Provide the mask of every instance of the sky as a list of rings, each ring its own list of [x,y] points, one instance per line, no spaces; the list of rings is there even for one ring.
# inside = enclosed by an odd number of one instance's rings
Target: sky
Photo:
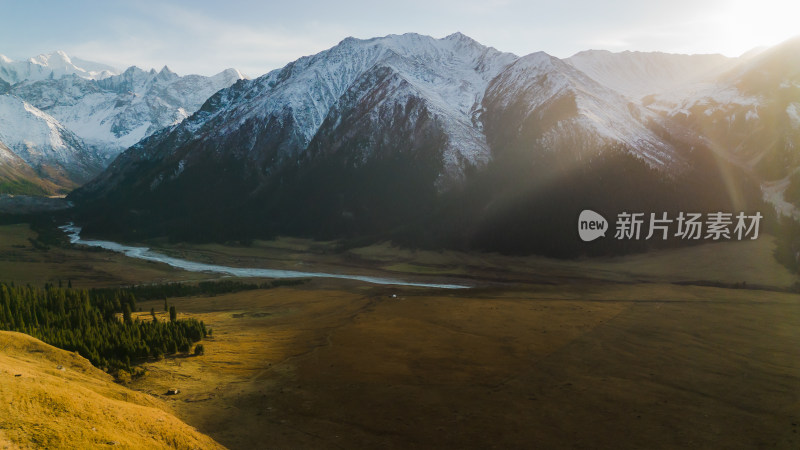
[[[768,0],[683,0],[661,1],[629,0],[594,1],[438,0],[397,0],[387,3],[359,0],[320,1],[298,0],[269,1],[203,0],[181,1],[159,0],[116,1],[76,0],[66,1],[0,0],[0,54],[18,60],[58,50],[84,59],[108,64],[123,69],[133,64],[144,69],[167,67],[180,74],[212,75],[232,66],[254,78],[299,58],[330,48],[346,37],[366,38],[414,32],[440,38],[459,31],[484,44],[522,56],[539,50],[563,58],[586,49],[657,51],[680,53],[719,53],[735,57],[755,47],[773,45],[799,34],[800,2]]]

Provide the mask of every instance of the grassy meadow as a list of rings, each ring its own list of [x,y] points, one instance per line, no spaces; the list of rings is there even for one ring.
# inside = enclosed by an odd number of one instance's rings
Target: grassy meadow
[[[171,255],[220,264],[390,276],[415,281],[467,282],[475,287],[464,291],[371,285],[347,280],[317,279],[300,286],[171,299],[181,318],[197,318],[213,329],[213,337],[204,340],[205,355],[197,357],[176,356],[145,363],[146,375],[131,381],[128,387],[158,402],[192,427],[231,448],[799,448],[800,411],[800,296],[790,292],[798,278],[772,259],[775,242],[766,235],[757,241],[713,244],[620,258],[570,260],[398,249],[387,244],[341,251],[332,243],[288,239],[257,241],[251,246],[147,244]],[[172,281],[200,281],[213,275],[183,272],[105,252],[77,248],[38,250],[27,240],[32,232],[22,225],[0,227],[0,267],[3,279],[35,283],[71,278],[76,287]],[[140,301],[142,319],[149,319],[151,306],[164,321],[163,301]],[[19,444],[18,436],[4,431],[0,438]],[[180,388],[179,395],[165,395],[169,388]]]

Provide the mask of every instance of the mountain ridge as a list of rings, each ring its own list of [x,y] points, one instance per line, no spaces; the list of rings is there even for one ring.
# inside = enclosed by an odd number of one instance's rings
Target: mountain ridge
[[[38,173],[39,177],[45,178],[56,184],[67,187],[75,187],[88,181],[102,166],[102,160],[86,148],[81,140],[52,117],[15,96],[9,95],[0,95],[0,141]]]
[[[0,79],[10,84],[14,84],[26,80],[42,80],[50,78],[59,78],[65,75],[73,74],[88,79],[101,79],[118,74],[117,69],[107,65],[88,61],[80,58],[71,58],[64,52],[60,50],[45,54],[40,54],[23,61],[16,61],[0,54]],[[81,66],[90,67],[88,70]]]
[[[121,73],[90,72],[74,64],[100,70],[107,66],[70,57],[62,51],[29,59],[24,68],[35,66],[40,71],[17,71],[12,83],[0,80],[0,96],[7,105],[20,98],[27,106],[15,115],[8,109],[4,121],[0,121],[0,140],[5,139],[4,144],[32,166],[33,170],[48,180],[46,194],[64,193],[88,181],[109,164],[121,151],[162,128],[179,122],[199,108],[206,99],[218,90],[245,76],[236,69],[227,69],[211,77],[195,75],[179,76],[166,66],[159,71],[145,71],[133,66]],[[43,157],[60,155],[46,151],[33,158],[25,142],[40,141],[34,127],[9,127],[15,123],[26,123],[25,115],[44,117],[67,138],[57,140],[69,143],[71,161],[56,157],[44,162],[50,169],[42,169]],[[38,175],[24,182],[21,172],[17,172],[3,185],[4,192],[19,193],[18,189],[9,189],[20,182],[25,184],[42,185]],[[18,63],[4,57],[0,63],[0,72],[10,73],[8,67]],[[61,71],[58,76],[45,76],[41,71],[50,66]],[[41,141],[38,146],[45,150],[54,146],[41,146]],[[20,73],[30,79],[19,79]],[[31,177],[31,171],[24,171],[27,177]]]
[[[492,249],[492,233],[504,233],[514,219],[530,225],[530,229],[505,234],[528,251],[556,251],[531,242],[535,230],[564,234],[573,212],[580,198],[609,205],[599,194],[620,191],[634,204],[646,205],[645,193],[652,197],[650,204],[676,209],[681,202],[703,210],[726,204],[724,182],[715,174],[720,163],[702,139],[685,135],[672,117],[604,85],[569,63],[541,52],[522,57],[497,51],[458,33],[441,39],[409,33],[362,40],[348,37],[328,50],[301,58],[256,79],[240,81],[210,97],[199,110],[181,123],[165,128],[122,153],[103,175],[69,195],[83,208],[87,232],[132,232],[125,238],[166,234],[177,239],[245,239],[282,233],[333,239],[361,236],[404,239],[410,244],[443,242]],[[753,208],[756,188],[745,173],[739,175],[743,189]],[[533,207],[552,217],[549,222],[516,215]],[[659,186],[662,191],[632,187],[633,181]],[[601,184],[594,189],[574,177],[597,179]],[[702,183],[711,185],[707,194],[693,193]],[[455,223],[444,211],[459,209]],[[581,250],[570,243],[568,253]]]

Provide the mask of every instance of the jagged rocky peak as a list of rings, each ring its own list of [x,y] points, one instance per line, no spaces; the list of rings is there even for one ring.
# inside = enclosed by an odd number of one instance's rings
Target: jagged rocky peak
[[[159,71],[153,69],[148,72],[132,65],[122,73],[99,80],[82,79],[76,74],[70,74],[57,79],[33,80],[21,82],[6,90],[48,113],[81,138],[87,145],[105,156],[107,163],[121,151],[161,128],[174,125],[189,116],[200,107],[205,100],[219,90],[231,85],[244,75],[232,68],[212,77],[193,75],[181,77],[166,66]]]

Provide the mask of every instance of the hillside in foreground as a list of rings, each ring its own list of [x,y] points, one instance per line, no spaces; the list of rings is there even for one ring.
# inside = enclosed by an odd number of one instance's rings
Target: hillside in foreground
[[[158,400],[148,395],[133,391],[114,383],[111,376],[94,367],[85,359],[76,354],[60,350],[24,334],[0,331],[0,448],[86,448],[110,446],[119,446],[123,448],[222,448],[219,444],[178,419]]]

